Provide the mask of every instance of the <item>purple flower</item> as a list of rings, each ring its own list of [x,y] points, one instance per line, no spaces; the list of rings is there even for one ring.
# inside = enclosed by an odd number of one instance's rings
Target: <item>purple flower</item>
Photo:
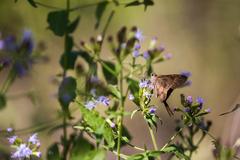
[[[33,134],[33,135],[29,137],[28,142],[33,143],[31,144],[36,144],[40,145],[40,142],[37,136],[37,133]]]
[[[146,59],[146,60],[150,58],[150,55],[148,51],[145,51],[143,54],[144,59]]]
[[[7,132],[9,132],[9,133],[13,131],[13,128],[7,128]]]
[[[135,34],[135,38],[140,41],[143,41],[144,37],[142,31],[138,29],[137,30]]]
[[[16,38],[13,36],[9,36],[5,38],[4,41],[4,49],[9,52],[16,52],[18,48],[17,44],[16,43]]]
[[[130,93],[128,97],[128,99],[132,101],[133,99],[134,101],[134,97],[133,94]]]
[[[211,112],[211,108],[207,108],[206,110],[205,108],[205,112],[210,113]]]
[[[187,99],[187,102],[191,104],[193,101],[192,96],[187,96],[186,101]]]
[[[96,102],[92,101],[88,101],[85,105],[86,108],[90,110],[94,109],[96,106]]]
[[[192,110],[188,107],[184,109],[185,112],[190,113],[191,111]]]
[[[187,71],[182,71],[180,74],[184,76],[189,77],[192,75],[191,72]]]
[[[90,82],[93,83],[99,83],[99,81],[100,81],[98,77],[94,75],[92,75],[90,79]]]
[[[18,76],[21,77],[25,76],[27,74],[27,70],[26,66],[17,62],[14,64],[14,68]]]
[[[104,104],[105,106],[109,106],[110,102],[109,98],[104,96],[100,96],[99,98],[98,96],[97,102]]]
[[[138,43],[136,43],[134,47],[135,50],[139,50],[141,47],[142,46]]]
[[[14,144],[14,143],[18,137],[16,136],[12,136],[8,138],[7,138],[10,144]]]
[[[156,112],[156,108],[152,107],[149,109],[149,113],[154,114]]]
[[[26,50],[27,54],[31,54],[33,50],[34,44],[32,38],[32,32],[28,30],[26,30],[23,32],[22,45],[21,43],[21,48],[24,48]]]
[[[29,157],[32,153],[32,151],[29,147],[28,148],[26,144],[19,144],[21,145],[17,147],[16,152],[13,153],[11,157],[14,158],[18,159],[29,158]]]
[[[139,56],[140,54],[138,50],[134,50],[132,53],[132,56],[135,58]]]
[[[140,88],[144,88],[148,87],[149,83],[149,80],[146,80],[142,79],[141,81],[140,79],[139,86]]]
[[[174,56],[170,53],[167,53],[163,55],[163,58],[166,60],[168,60],[172,58]]]
[[[160,52],[163,52],[165,49],[163,45],[160,45],[158,48],[159,53]]]
[[[196,102],[201,105],[205,102],[204,101],[203,98],[199,97],[197,97]]]

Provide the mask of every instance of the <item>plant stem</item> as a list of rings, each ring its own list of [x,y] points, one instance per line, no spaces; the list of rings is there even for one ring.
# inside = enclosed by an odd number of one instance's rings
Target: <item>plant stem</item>
[[[177,136],[183,129],[184,128],[180,128],[177,133],[174,134],[170,139],[160,150],[164,150]]]
[[[117,148],[118,160],[120,160],[121,145],[122,133],[123,118],[124,106],[123,91],[123,77],[122,64],[120,64],[121,66],[121,68],[119,80],[119,84],[121,97],[120,102],[120,110],[121,114],[118,121],[118,139]]]
[[[12,68],[8,74],[7,79],[5,80],[0,92],[1,94],[5,94],[8,90],[10,86],[13,82],[15,80],[16,74],[16,73],[13,68]]]
[[[157,152],[158,148],[157,143],[152,129],[148,124],[148,127],[151,137],[154,148]],[[159,155],[158,160],[161,160],[161,158]]]
[[[67,138],[67,117],[68,115],[64,113],[63,117],[63,158],[62,156],[63,160],[67,160],[68,149]],[[66,0],[66,12],[68,13],[68,17],[69,17],[70,1],[71,0]],[[65,35],[65,51],[67,50],[67,46],[68,32],[66,32]],[[66,69],[64,69],[63,72],[63,81],[66,76]],[[66,59],[63,60],[66,61]],[[62,111],[64,112],[64,110]]]

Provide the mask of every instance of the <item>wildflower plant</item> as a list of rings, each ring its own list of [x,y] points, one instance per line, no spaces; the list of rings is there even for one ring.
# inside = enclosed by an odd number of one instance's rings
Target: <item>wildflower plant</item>
[[[210,109],[205,108],[203,99],[199,97],[194,101],[193,97],[181,94],[179,106],[174,108],[175,115],[179,115],[180,119],[176,120],[175,134],[169,140],[166,144],[160,147],[157,144],[155,132],[159,132],[160,124],[164,123],[164,119],[161,119],[157,113],[159,107],[163,107],[163,104],[152,101],[158,99],[154,91],[155,87],[151,81],[150,76],[154,71],[153,66],[171,59],[172,55],[158,41],[157,37],[150,38],[144,35],[144,32],[139,28],[135,26],[130,28],[124,26],[114,35],[107,35],[107,29],[116,11],[119,6],[131,7],[138,6],[144,6],[145,11],[150,6],[154,5],[154,0],[136,0],[128,2],[121,2],[117,0],[107,1],[102,1],[90,6],[96,6],[96,22],[95,26],[96,30],[102,24],[101,19],[107,6],[111,5],[112,9],[103,30],[100,34],[90,38],[89,41],[83,40],[79,43],[73,37],[80,21],[80,16],[72,17],[71,13],[90,5],[75,7],[71,6],[70,0],[66,0],[66,5],[65,9],[47,5],[33,0],[26,1],[33,7],[46,7],[51,10],[47,15],[48,28],[56,36],[60,37],[64,42],[64,49],[59,59],[59,65],[63,71],[58,74],[59,84],[57,97],[60,105],[59,109],[60,115],[54,123],[44,124],[40,125],[34,130],[41,131],[48,130],[51,134],[62,129],[62,137],[47,148],[46,155],[46,160],[65,160],[69,159],[74,160],[80,159],[87,160],[97,159],[102,160],[106,159],[106,152],[112,152],[116,156],[118,160],[123,159],[132,160],[161,159],[162,154],[168,154],[170,160],[174,157],[181,159],[190,160],[193,154],[198,148],[203,139],[208,135],[216,142],[216,140],[209,132],[211,126],[211,122],[205,120],[205,116],[210,113]],[[1,71],[7,67],[11,68],[9,71],[9,77],[3,85],[0,95],[0,107],[6,106],[7,99],[6,94],[9,87],[17,77],[21,77],[28,72],[37,56],[39,59],[39,54],[34,55],[34,45],[30,31],[24,32],[22,40],[18,42],[12,36],[0,39],[0,47],[1,51],[0,62]],[[16,135],[12,135],[7,138],[11,146],[15,150],[12,154],[12,158],[19,159],[23,159],[40,158],[40,142],[37,137],[37,134],[33,134],[26,142]],[[137,146],[131,143],[132,137],[124,123],[124,118],[128,116],[134,118],[138,112],[145,121],[152,141],[153,148],[149,148],[145,146]],[[130,146],[132,150],[137,150],[138,154],[128,155],[122,153],[121,148],[126,145]],[[103,44],[107,44],[111,53],[111,58],[106,57],[102,51]],[[191,72],[181,72],[186,78],[191,76]],[[201,134],[201,138],[196,142],[195,136]],[[143,43],[149,44],[147,48],[143,48]],[[128,103],[135,106],[129,110]],[[189,86],[192,81],[188,81],[184,86]],[[73,116],[76,111],[81,117]]]

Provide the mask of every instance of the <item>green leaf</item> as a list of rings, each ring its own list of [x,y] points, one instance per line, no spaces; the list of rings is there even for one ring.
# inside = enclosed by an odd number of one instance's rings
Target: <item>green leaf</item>
[[[106,160],[106,154],[105,150],[101,149],[97,150],[94,150],[90,152],[88,152],[88,154],[84,157],[81,158],[81,160]]]
[[[82,135],[79,136],[74,139],[72,148],[70,152],[70,158],[71,160],[75,160],[84,159],[84,157],[87,157],[90,151],[91,152],[94,148],[94,146],[87,140],[82,137]]]
[[[145,152],[133,155],[127,158],[127,160],[152,160],[158,157],[159,157],[159,155],[163,152],[159,151],[145,151]]]
[[[142,4],[142,3],[137,0],[134,1],[126,4],[125,7],[138,6]]]
[[[6,99],[5,95],[1,94],[0,95],[0,110],[4,109],[6,106],[6,102],[7,104]]]
[[[59,144],[55,143],[53,144],[48,148],[47,153],[47,160],[60,160],[60,155],[58,145]]]
[[[112,94],[114,96],[119,99],[121,99],[121,95],[119,90],[116,85],[108,85],[108,87],[107,85],[108,89]]]
[[[105,118],[101,117],[97,111],[93,110],[88,110],[84,105],[79,102],[77,102],[79,105],[80,110],[82,114],[83,118],[86,122],[93,130],[97,135],[101,136],[105,139],[107,143],[110,148],[114,147],[115,144],[112,130],[108,123],[105,120]]]
[[[49,29],[52,30],[55,35],[59,36],[63,36],[65,33],[66,32],[69,20],[68,19],[68,12],[65,10],[61,10],[59,11],[55,11],[51,12],[48,14],[47,21],[49,25]]]
[[[153,0],[144,0],[143,5],[144,3],[144,8],[145,12],[148,6],[153,6],[154,4]]]
[[[80,50],[80,51],[77,52],[78,56],[82,57],[89,65],[93,64],[93,58],[88,52]]]
[[[71,52],[66,52],[63,54],[62,55],[60,61],[61,67],[66,70],[70,69],[74,69],[75,65],[75,62],[77,58],[77,53],[73,51]]]
[[[63,110],[68,113],[69,113],[69,109],[68,107],[70,103],[71,102],[75,99],[76,95],[76,86],[77,88],[76,80],[72,77],[66,77],[61,83],[59,89],[58,95],[58,99],[61,105]]]
[[[135,6],[144,5],[144,10],[146,10],[148,6],[150,6],[154,5],[154,4],[153,0],[145,0],[142,2],[138,1],[140,0],[136,0],[132,2],[126,4],[125,7],[130,7]]]
[[[104,76],[106,80],[109,84],[113,84],[113,85],[117,84],[117,77],[116,68],[115,64],[109,61],[103,61],[102,64],[102,68]]]
[[[80,19],[79,15],[73,22],[69,24],[68,29],[68,33],[73,33],[76,29],[79,23]]]
[[[29,4],[35,8],[37,8],[37,4],[33,1],[35,0],[28,0]],[[15,1],[16,3],[16,0]]]
[[[173,145],[170,145],[166,147],[163,149],[161,149],[161,152],[166,153],[172,153],[178,157],[178,158],[186,160],[190,160],[190,158],[184,154],[184,152],[181,148],[176,146],[177,145],[171,144]]]
[[[100,3],[97,5],[97,7],[95,13],[96,20],[95,29],[97,29],[98,28],[103,14],[106,8],[109,3],[108,1],[104,1]]]

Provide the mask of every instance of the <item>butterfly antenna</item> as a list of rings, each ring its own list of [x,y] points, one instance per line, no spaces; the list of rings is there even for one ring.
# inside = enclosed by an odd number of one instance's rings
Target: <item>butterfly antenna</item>
[[[163,102],[168,113],[170,117],[174,115],[173,111],[171,110],[167,102],[165,101]]]

